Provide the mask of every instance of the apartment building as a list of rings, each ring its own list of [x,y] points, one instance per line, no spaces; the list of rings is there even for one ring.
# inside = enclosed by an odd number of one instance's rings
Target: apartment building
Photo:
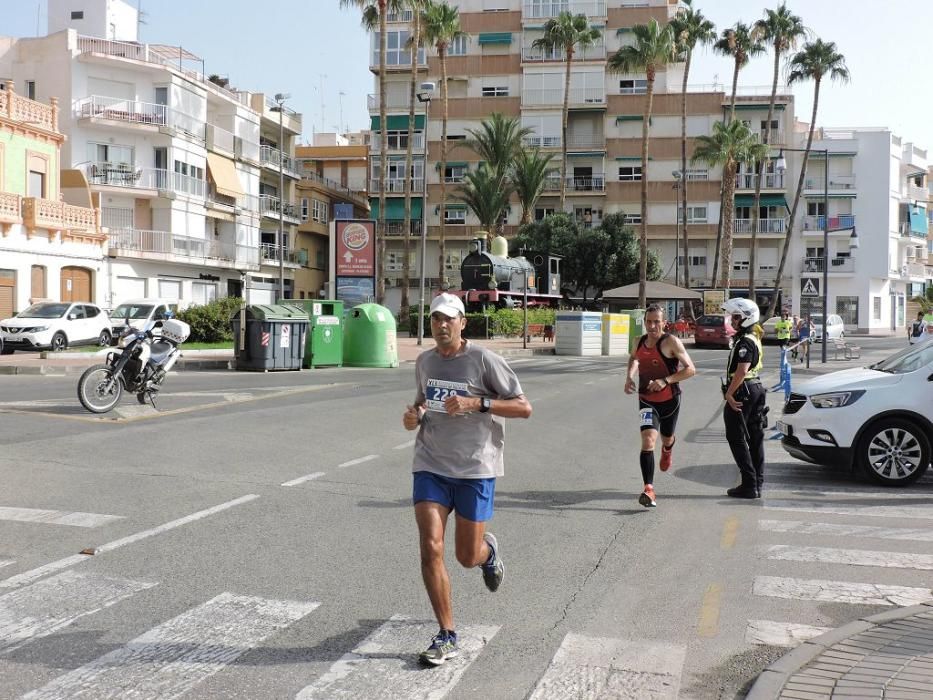
[[[13,82],[0,84],[0,319],[9,317],[35,302],[46,299],[98,302],[104,295],[106,275],[103,262],[106,238],[100,227],[100,211],[92,206],[90,192],[80,173],[67,169],[61,172],[63,135],[58,126],[59,106],[54,98],[47,104],[17,94]]]
[[[926,151],[886,129],[823,129],[817,129],[807,169],[800,212],[788,267],[792,265],[794,308],[804,313],[822,313],[823,270],[828,260],[827,279],[828,312],[841,315],[848,330],[876,334],[903,333],[909,319],[906,303],[933,282],[933,267],[929,259],[929,165]],[[828,225],[828,251],[824,249],[823,227]],[[857,250],[850,247],[855,234],[859,244]]]
[[[469,133],[494,111],[517,118],[533,132],[526,143],[555,154],[559,166],[565,65],[563,55],[534,49],[533,42],[543,34],[543,24],[563,10],[585,14],[602,35],[597,45],[577,53],[573,63],[569,99],[566,209],[584,226],[597,226],[605,215],[622,211],[633,225],[641,224],[640,191],[642,176],[649,178],[648,238],[650,247],[660,253],[666,279],[699,288],[710,287],[720,206],[721,169],[687,166],[689,260],[674,255],[683,229],[678,224],[678,175],[680,170],[682,64],[675,64],[657,75],[652,113],[648,173],[641,173],[641,129],[646,96],[645,74],[619,75],[607,71],[607,57],[634,39],[630,28],[654,18],[666,23],[677,9],[676,0],[462,0],[457,3],[465,37],[452,44],[447,62],[449,102],[448,153],[446,172],[439,172],[442,109],[439,60],[432,48],[420,53],[417,67],[418,82],[433,81],[438,85],[431,102],[416,105],[415,163],[410,174],[413,218],[426,220],[428,240],[426,267],[429,286],[459,285],[459,266],[469,241],[481,227],[455,194],[466,172],[477,167],[480,158],[465,145]],[[370,196],[375,219],[380,185],[387,196],[387,256],[400,252],[411,55],[404,47],[410,33],[410,13],[389,15],[387,89],[389,164],[384,180],[379,172],[379,97],[373,93],[368,102],[372,120]],[[787,227],[789,195],[784,175],[774,168],[781,144],[793,135],[794,103],[789,90],[782,90],[777,99],[771,142],[775,146],[762,183],[756,279],[761,303],[767,301],[766,287],[772,285]],[[755,175],[743,166],[737,178],[733,289],[747,287]],[[729,85],[688,85],[688,155],[695,136],[711,133],[713,123],[723,119],[730,107]],[[746,121],[754,131],[765,131],[770,91],[770,87],[739,89],[735,117]],[[539,219],[558,209],[560,184],[559,174],[550,178],[534,215]],[[514,200],[503,227],[507,238],[517,232],[521,211]],[[445,223],[447,258],[444,271],[438,268],[438,235],[442,216]],[[378,91],[378,34],[371,35],[370,67],[376,74],[374,93]],[[399,279],[388,271],[387,304],[397,305]],[[442,176],[447,186],[447,204],[441,212],[439,189]],[[689,280],[685,280],[685,262],[689,262]]]
[[[293,160],[294,144],[301,131],[301,116],[263,94],[234,90],[223,77],[204,73],[203,60],[181,47],[137,42],[137,10],[122,0],[49,0],[49,35],[38,38],[0,38],[0,77],[7,77],[39,100],[59,100],[61,129],[69,137],[61,152],[65,163],[83,173],[108,235],[106,279],[101,305],[113,306],[130,297],[160,297],[185,306],[228,295],[245,296],[252,304],[272,301],[278,294],[279,259],[283,261],[286,295],[291,293],[294,271],[299,267],[293,247],[299,213],[294,194],[299,175]]]

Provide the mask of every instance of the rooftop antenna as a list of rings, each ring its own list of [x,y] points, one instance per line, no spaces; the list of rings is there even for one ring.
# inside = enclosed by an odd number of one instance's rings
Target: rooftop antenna
[[[320,84],[321,112],[321,132],[324,132],[326,129],[325,112],[324,91],[324,80],[328,76],[325,74],[319,74]]]
[[[142,9],[142,0],[138,0],[137,7],[137,41],[139,41],[141,36],[141,25],[146,25],[147,23],[146,18],[148,17],[148,13],[144,12]]]
[[[40,36],[40,21],[41,3],[37,3],[37,8],[36,31],[36,37]]]
[[[344,123],[342,102],[342,98],[347,94],[343,91],[340,91],[338,95],[339,103],[339,120],[337,128],[338,132],[343,128],[345,132],[349,130],[342,126]]]

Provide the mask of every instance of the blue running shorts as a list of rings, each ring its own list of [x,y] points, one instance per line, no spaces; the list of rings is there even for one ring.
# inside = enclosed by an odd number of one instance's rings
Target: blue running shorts
[[[454,511],[463,518],[475,522],[484,522],[490,520],[493,514],[493,502],[496,478],[465,479],[448,477],[425,471],[418,471],[413,473],[413,502],[429,501],[438,503]]]

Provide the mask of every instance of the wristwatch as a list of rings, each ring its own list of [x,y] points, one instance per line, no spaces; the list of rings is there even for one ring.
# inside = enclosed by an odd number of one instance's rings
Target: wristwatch
[[[480,412],[485,413],[490,411],[492,403],[491,399],[484,396],[481,400]]]

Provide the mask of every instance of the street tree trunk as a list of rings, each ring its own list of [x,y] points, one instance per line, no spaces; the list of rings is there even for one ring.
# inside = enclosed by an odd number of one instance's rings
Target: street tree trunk
[[[647,214],[648,200],[647,185],[649,126],[653,102],[653,96],[656,73],[653,67],[649,66],[646,72],[647,93],[645,110],[643,116],[642,135],[641,170],[641,216],[639,290],[639,308],[644,309],[647,303],[646,296],[648,249],[647,222]]]
[[[559,197],[559,208],[562,213],[564,211],[566,194],[567,168],[567,153],[568,149],[567,138],[569,106],[569,95],[571,79],[571,67],[573,56],[573,47],[567,48],[566,57],[565,84],[562,117],[562,154],[560,192]]]
[[[439,271],[440,287],[444,289],[446,281],[446,240],[445,236],[446,196],[446,186],[445,175],[447,159],[447,135],[449,106],[448,101],[447,68],[446,60],[447,56],[446,45],[441,44],[437,46],[442,75],[441,93],[443,106],[442,125],[440,175],[440,206],[439,247]],[[422,176],[427,177],[426,169]]]
[[[412,72],[410,82],[408,136],[406,155],[405,182],[405,215],[403,233],[404,241],[403,280],[401,292],[400,313],[400,318],[407,318],[410,303],[409,294],[411,273],[410,264],[411,242],[411,217],[413,144],[415,132],[415,115],[418,49],[420,33],[420,13],[415,9],[413,20],[412,47],[410,52]],[[427,135],[425,126],[423,138],[425,153],[427,146]],[[422,209],[426,205],[422,201]],[[426,156],[423,161],[426,165]]]
[[[385,246],[386,224],[386,198],[388,155],[387,134],[387,89],[386,74],[387,52],[387,0],[379,0],[380,52],[379,86],[380,100],[380,171],[379,214],[376,235],[376,302],[382,304],[385,297]]]
[[[681,211],[683,236],[682,247],[682,253],[684,260],[684,288],[690,288],[690,269],[688,239],[688,227],[687,204],[688,199],[687,188],[687,131],[686,127],[687,121],[687,88],[692,56],[692,50],[688,50],[686,56],[682,86],[681,115],[681,174],[680,189],[682,212]]]
[[[723,171],[724,185],[724,207],[722,219],[723,223],[723,230],[720,265],[722,278],[721,287],[727,291],[731,283],[731,275],[733,244],[734,214],[734,198],[737,163],[730,160],[725,166]]]

